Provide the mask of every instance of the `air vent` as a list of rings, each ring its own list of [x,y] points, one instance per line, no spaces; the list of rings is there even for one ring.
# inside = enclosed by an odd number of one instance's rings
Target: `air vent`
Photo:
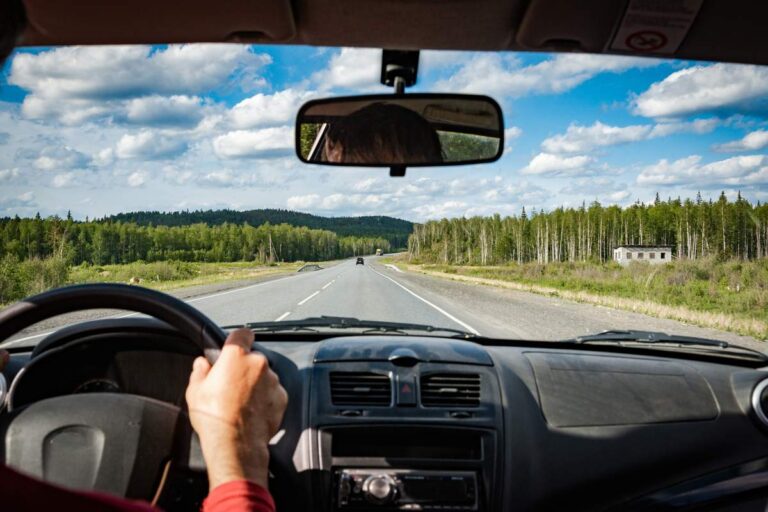
[[[336,405],[381,406],[390,406],[392,399],[392,391],[389,375],[364,372],[331,372],[330,379],[332,403]]]
[[[421,377],[421,402],[423,407],[478,407],[480,403],[480,376],[476,374],[432,374]]]

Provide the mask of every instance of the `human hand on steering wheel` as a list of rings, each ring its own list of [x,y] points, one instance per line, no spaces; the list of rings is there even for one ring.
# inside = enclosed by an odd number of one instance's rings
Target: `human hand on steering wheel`
[[[250,353],[254,335],[249,329],[239,329],[229,334],[217,362],[213,366],[202,356],[195,360],[186,393],[190,421],[198,435],[207,467],[210,490],[229,481],[244,480],[255,482],[266,489],[269,457],[268,442],[277,432],[287,405],[287,393],[281,385],[277,376],[269,367],[267,359],[260,353]]]

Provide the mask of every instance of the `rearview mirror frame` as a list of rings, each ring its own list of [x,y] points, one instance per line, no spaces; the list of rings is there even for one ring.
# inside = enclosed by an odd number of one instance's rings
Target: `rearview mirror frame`
[[[302,105],[297,114],[295,125],[295,152],[298,159],[303,163],[328,166],[357,167],[392,168],[393,164],[375,163],[312,161],[303,157],[301,150],[301,131],[302,121],[306,116],[306,111],[316,106],[344,102],[390,102],[398,100],[408,100],[412,99],[425,100],[462,100],[487,102],[496,112],[500,124],[498,150],[492,157],[469,160],[452,161],[436,163],[412,163],[404,164],[403,167],[411,168],[422,167],[438,167],[492,163],[499,160],[504,152],[504,120],[502,110],[498,102],[489,96],[449,93],[411,93],[403,95],[383,94],[333,97],[311,100]]]

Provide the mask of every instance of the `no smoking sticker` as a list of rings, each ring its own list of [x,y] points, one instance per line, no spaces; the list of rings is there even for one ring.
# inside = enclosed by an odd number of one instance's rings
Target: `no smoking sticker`
[[[677,50],[687,34],[704,0],[631,0],[620,25],[610,46],[611,50],[627,51],[654,54],[672,54]]]
[[[642,30],[634,33],[627,37],[625,42],[626,46],[636,51],[654,52],[662,48],[667,44],[668,40],[666,36],[662,33],[657,31]]]

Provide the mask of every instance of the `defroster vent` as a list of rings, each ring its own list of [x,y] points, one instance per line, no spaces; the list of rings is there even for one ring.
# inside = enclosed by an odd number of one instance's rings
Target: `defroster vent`
[[[390,406],[392,399],[392,388],[389,375],[367,372],[330,372],[331,396],[333,405],[380,406]]]
[[[480,403],[481,382],[478,374],[448,373],[426,375],[421,377],[421,404],[425,407],[478,407]]]

